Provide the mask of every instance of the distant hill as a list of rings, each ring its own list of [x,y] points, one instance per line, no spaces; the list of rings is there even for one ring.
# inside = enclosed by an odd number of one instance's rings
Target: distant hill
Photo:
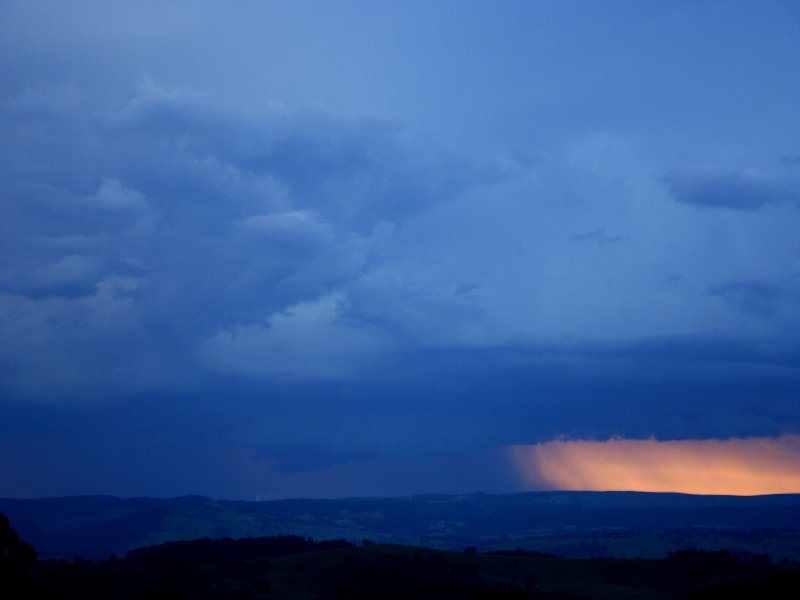
[[[432,495],[401,498],[354,498],[331,500],[296,499],[254,502],[213,500],[198,496],[164,499],[99,496],[32,499],[0,499],[0,508],[23,539],[33,544],[41,558],[80,556],[92,560],[105,559],[111,554],[123,555],[130,549],[166,542],[202,538],[234,538],[293,535],[322,539],[371,540],[377,543],[414,545],[446,550],[526,550],[572,557],[663,557],[669,551],[690,547],[714,549],[728,548],[735,552],[768,555],[774,559],[800,560],[800,495],[742,497],[622,492],[541,492],[503,495]]]

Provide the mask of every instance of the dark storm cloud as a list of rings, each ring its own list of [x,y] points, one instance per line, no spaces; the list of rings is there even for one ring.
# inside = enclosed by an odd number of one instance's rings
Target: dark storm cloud
[[[797,203],[800,199],[800,188],[796,181],[785,181],[751,169],[737,169],[729,167],[708,165],[697,165],[676,169],[662,177],[662,181],[666,184],[672,195],[677,201],[706,207],[727,208],[742,210],[754,210],[769,204]]]
[[[46,430],[50,444],[23,461],[41,474],[60,465],[82,478],[104,472],[117,487],[129,494],[147,489],[148,474],[175,494],[187,489],[218,496],[252,497],[271,490],[264,476],[323,478],[338,465],[383,464],[383,468],[370,473],[371,483],[388,490],[399,475],[389,467],[398,461],[407,468],[435,457],[451,457],[452,467],[466,468],[498,447],[547,441],[560,437],[604,440],[612,437],[674,439],[766,435],[800,430],[800,422],[795,408],[800,382],[796,368],[800,347],[779,352],[769,348],[761,350],[747,340],[674,338],[613,345],[507,348],[468,351],[452,349],[398,354],[373,381],[259,381],[227,378],[209,382],[202,391],[146,393],[114,405],[72,408],[14,404],[0,405],[2,447],[23,447],[24,438],[39,439]],[[217,468],[229,457],[240,457],[245,474],[236,482],[231,464],[217,477],[209,478],[207,469]],[[86,474],[81,463],[92,447],[103,455]],[[171,484],[165,472],[181,463],[187,465]],[[112,475],[120,464],[131,464],[131,478]],[[261,464],[260,471],[247,472],[248,456]],[[167,452],[167,463],[158,463],[158,454]],[[64,464],[65,457],[74,457],[77,464]],[[82,431],[77,447],[74,431]]]
[[[2,244],[6,251],[6,258],[0,276],[0,290],[33,298],[58,297],[76,297],[93,295],[102,279],[115,275],[130,275],[136,271],[135,265],[125,257],[125,252],[135,249],[138,232],[153,225],[150,206],[141,194],[127,188],[115,179],[103,179],[96,192],[84,196],[40,182],[12,184],[7,189],[8,215],[12,220],[6,224],[6,238]]]
[[[0,11],[0,433],[0,493],[208,493],[221,496],[457,491],[494,479],[473,472],[497,467],[487,457],[509,445],[551,440],[557,436],[670,438],[774,434],[797,430],[800,224],[796,155],[798,37],[788,4],[661,7],[587,5],[566,12],[546,3],[383,3],[238,3],[234,6],[189,3],[75,2],[5,2]]]
[[[168,169],[193,175],[192,179],[177,184],[200,186],[203,171],[208,170],[218,178],[211,190],[224,186],[224,193],[231,194],[230,184],[275,185],[273,203],[290,203],[292,208],[316,210],[341,227],[366,232],[382,221],[397,221],[448,198],[457,192],[493,176],[492,170],[477,170],[474,165],[415,146],[401,129],[378,119],[343,119],[320,110],[290,111],[278,107],[255,118],[232,114],[188,91],[164,90],[144,81],[135,97],[107,121],[113,147],[143,145],[131,168],[136,178],[163,188],[165,182],[156,180],[164,171],[157,166],[164,163]],[[173,202],[188,201],[187,193],[195,190],[178,188],[173,191]],[[229,197],[220,207],[232,203]],[[124,166],[117,160],[116,168]]]
[[[70,393],[57,382],[66,377],[78,385],[114,394],[162,380],[167,386],[180,385],[199,368],[195,346],[223,328],[261,321],[302,301],[313,301],[361,275],[387,232],[406,219],[493,175],[490,168],[482,173],[453,158],[418,148],[402,131],[378,120],[341,118],[323,111],[266,110],[258,117],[234,113],[191,91],[160,88],[145,78],[125,104],[92,111],[56,92],[25,93],[5,100],[0,125],[13,152],[2,159],[4,210],[0,287],[6,310],[17,314],[18,327],[8,322],[3,334],[16,351],[11,388],[24,393],[26,377],[45,359],[54,367],[30,386],[34,395]],[[59,301],[46,308],[35,303],[44,299]]]
[[[21,272],[15,273],[6,281],[0,283],[0,290],[10,293],[23,295],[31,299],[39,299],[51,297],[76,298],[93,295],[97,289],[97,281],[104,272],[99,263],[91,257],[70,254],[49,263],[32,266]]]

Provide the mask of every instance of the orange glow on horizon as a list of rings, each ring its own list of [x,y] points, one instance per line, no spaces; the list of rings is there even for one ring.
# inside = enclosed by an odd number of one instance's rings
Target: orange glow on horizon
[[[785,493],[800,493],[800,435],[786,435],[776,438],[746,438],[666,441],[613,438],[607,441],[557,440],[539,444],[513,446],[509,448],[510,457],[525,484],[532,489],[558,489],[563,490],[675,492],[711,495],[755,495]]]

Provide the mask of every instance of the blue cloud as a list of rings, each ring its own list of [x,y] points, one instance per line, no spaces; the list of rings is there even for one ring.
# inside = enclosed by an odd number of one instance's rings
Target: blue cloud
[[[249,3],[228,7],[160,2],[144,14],[136,2],[5,3],[0,20],[0,425],[0,455],[15,457],[0,466],[0,493],[77,490],[235,494],[348,491],[336,477],[375,481],[375,489],[414,489],[391,478],[391,465],[462,465],[510,444],[526,444],[559,436],[729,436],[798,430],[799,235],[797,139],[799,127],[796,20],[787,4],[717,6],[709,2],[628,10],[588,3],[564,12],[556,3],[458,3],[458,27],[451,3],[320,4],[313,12],[295,3]]]
[[[674,199],[680,202],[706,207],[725,208],[740,210],[754,210],[770,204],[797,203],[800,199],[800,191],[797,182],[789,182],[749,169],[736,169],[728,167],[707,165],[695,165],[674,170],[662,177],[662,181],[666,184]]]
[[[0,162],[9,209],[0,268],[0,288],[32,318],[30,326],[40,334],[13,340],[22,349],[17,367],[34,371],[38,344],[47,345],[52,360],[62,365],[36,384],[48,393],[59,393],[58,379],[67,377],[91,388],[93,379],[103,379],[71,345],[87,335],[103,357],[100,365],[109,374],[124,365],[130,379],[141,382],[169,376],[172,362],[184,360],[190,372],[203,367],[195,349],[227,332],[250,326],[251,343],[277,343],[265,333],[272,318],[303,303],[312,303],[356,284],[398,223],[442,203],[466,189],[498,176],[492,168],[482,170],[451,155],[416,146],[400,129],[381,120],[338,117],[330,112],[276,109],[246,116],[225,108],[190,90],[162,88],[145,79],[121,108],[81,112],[80,106],[47,101],[47,92],[19,96],[0,116],[0,127],[25,156],[21,167],[11,155]],[[65,320],[56,340],[41,309],[24,302],[47,298],[74,301],[58,308]],[[305,326],[298,316],[286,331],[298,336]],[[326,330],[336,337],[348,331],[331,322]],[[23,104],[26,128],[18,129]],[[114,352],[101,351],[106,344],[118,345]],[[161,366],[155,367],[152,357],[162,356]],[[65,160],[54,159],[53,152],[64,153]]]

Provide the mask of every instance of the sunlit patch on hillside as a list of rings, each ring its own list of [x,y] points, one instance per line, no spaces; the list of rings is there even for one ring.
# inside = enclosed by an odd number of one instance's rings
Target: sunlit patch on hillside
[[[785,493],[800,493],[800,435],[786,435],[776,438],[746,438],[664,441],[654,439],[636,440],[613,438],[606,441],[558,440],[532,445],[521,445],[509,447],[509,454],[525,485],[532,489],[559,489],[566,490],[679,492],[697,494],[751,495]]]

